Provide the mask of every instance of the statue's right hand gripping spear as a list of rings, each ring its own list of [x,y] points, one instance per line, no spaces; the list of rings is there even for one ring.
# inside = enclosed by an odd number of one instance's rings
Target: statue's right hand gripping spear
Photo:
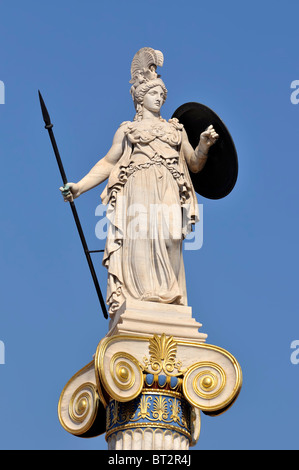
[[[106,307],[101,291],[91,257],[89,253],[102,251],[104,250],[98,250],[90,251],[88,248],[77,212],[74,202],[70,200],[70,205],[75,221],[89,267],[94,283],[104,316],[107,320],[108,316]],[[41,94],[39,90],[39,98],[42,111],[43,118],[45,123],[45,127],[48,131],[52,145],[54,151],[61,175],[66,192],[68,191],[67,184],[68,181],[64,170],[58,149],[52,128],[53,128],[53,124],[51,122],[50,117]]]

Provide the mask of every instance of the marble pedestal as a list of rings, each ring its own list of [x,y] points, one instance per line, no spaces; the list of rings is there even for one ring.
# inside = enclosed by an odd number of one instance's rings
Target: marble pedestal
[[[239,394],[242,383],[242,372],[237,360],[227,351],[217,346],[206,344],[207,335],[198,331],[201,326],[192,316],[191,307],[167,305],[149,302],[136,302],[131,301],[124,304],[110,322],[108,334],[100,341],[92,361],[75,375],[66,385],[61,394],[58,409],[59,418],[63,427],[72,434],[82,437],[91,437],[105,433],[109,449],[185,450],[197,442],[200,432],[200,412],[214,416],[227,410],[233,403]]]
[[[122,305],[109,324],[109,330],[106,336],[121,335],[125,334],[142,336],[146,337],[156,334],[162,334],[167,332],[167,335],[182,339],[190,339],[201,343],[205,341],[208,335],[197,331],[203,326],[192,317],[192,308],[187,306],[163,304],[154,302],[148,302],[129,300]]]

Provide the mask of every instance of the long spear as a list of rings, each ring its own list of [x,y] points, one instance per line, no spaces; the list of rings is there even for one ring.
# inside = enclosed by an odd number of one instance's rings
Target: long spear
[[[73,201],[70,201],[70,205],[75,221],[77,227],[84,251],[88,264],[94,283],[104,316],[107,320],[108,316],[106,307],[101,291],[91,257],[89,253],[104,251],[102,250],[97,250],[89,251],[84,234],[82,228],[75,205]],[[43,118],[45,123],[45,127],[48,131],[52,145],[56,158],[64,185],[65,187],[68,182],[61,159],[56,142],[52,128],[53,128],[49,114],[41,94],[38,90],[39,97]],[[67,190],[67,187],[64,189]]]

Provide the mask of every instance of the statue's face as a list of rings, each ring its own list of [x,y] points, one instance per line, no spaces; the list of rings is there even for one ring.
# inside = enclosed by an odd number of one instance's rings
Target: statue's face
[[[153,88],[152,88],[148,91],[144,97],[143,102],[143,106],[150,111],[155,112],[159,112],[162,105],[164,101],[164,92],[161,86],[157,86]]]

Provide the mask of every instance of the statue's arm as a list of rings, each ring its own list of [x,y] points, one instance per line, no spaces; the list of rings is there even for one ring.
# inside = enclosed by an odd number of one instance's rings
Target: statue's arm
[[[61,187],[60,190],[64,192],[63,196],[65,201],[71,201],[76,198],[105,181],[109,176],[114,166],[119,160],[123,153],[124,149],[125,137],[124,126],[121,126],[115,134],[111,148],[105,156],[95,164],[86,176],[84,176],[78,183],[67,183],[68,189],[67,193],[65,192],[65,188]]]
[[[216,141],[219,137],[212,126],[209,126],[205,131],[201,133],[200,138],[198,145],[194,150],[190,143],[185,129],[183,129],[182,134],[182,150],[188,166],[192,173],[196,173],[200,172],[204,167],[206,163],[208,156],[209,149]]]

